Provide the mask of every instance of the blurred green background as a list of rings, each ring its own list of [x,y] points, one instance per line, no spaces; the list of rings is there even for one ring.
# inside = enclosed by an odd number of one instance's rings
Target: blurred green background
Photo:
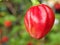
[[[60,45],[60,13],[56,13],[56,9],[52,9],[55,11],[55,22],[53,27],[50,32],[46,35],[47,36],[42,39],[38,40],[34,39],[31,37],[30,36],[26,31],[24,24],[24,17],[26,12],[32,5],[31,1],[29,0],[0,0],[0,30],[3,30],[3,32],[0,36],[0,40],[3,36],[8,36],[9,40],[6,42],[0,44],[3,45]],[[7,28],[7,27],[4,26],[6,20],[7,21],[8,20],[12,22],[12,26]],[[41,0],[43,1],[39,0],[41,1],[42,4],[42,2],[46,4],[46,2],[44,2],[45,0]],[[46,0],[47,1],[49,0]]]

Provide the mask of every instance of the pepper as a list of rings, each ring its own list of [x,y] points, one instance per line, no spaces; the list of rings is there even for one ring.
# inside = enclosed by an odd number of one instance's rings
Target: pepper
[[[7,36],[3,36],[5,37],[2,37],[2,42],[4,43],[8,41],[8,37]]]
[[[27,30],[27,31],[30,35],[31,36],[36,39],[40,39],[47,35],[48,33],[48,31],[49,33],[54,23],[55,17],[55,15],[52,9],[48,6],[44,4],[38,4],[40,5],[33,6],[27,10],[29,11],[26,12],[26,14],[24,18],[24,23]]]
[[[12,24],[12,22],[10,21],[5,21],[4,24],[5,27],[10,27]]]

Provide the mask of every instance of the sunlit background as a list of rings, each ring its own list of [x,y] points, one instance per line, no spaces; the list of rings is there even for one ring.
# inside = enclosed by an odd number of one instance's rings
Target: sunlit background
[[[40,0],[38,1],[42,4],[45,4],[51,7],[53,10],[55,14],[55,22],[53,27],[49,33],[43,38],[39,40],[37,40],[31,37],[30,36],[26,31],[24,24],[24,17],[26,12],[32,5],[31,0],[0,0],[0,45],[60,45],[60,0]],[[7,42],[2,41],[4,42],[1,42],[2,38],[3,38],[6,37],[8,38],[5,40]],[[7,26],[6,24],[7,22]],[[9,28],[9,26],[10,26],[10,27]]]

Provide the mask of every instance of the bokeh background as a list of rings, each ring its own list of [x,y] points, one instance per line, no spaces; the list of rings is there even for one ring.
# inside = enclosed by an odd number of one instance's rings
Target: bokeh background
[[[51,7],[55,13],[55,22],[53,27],[49,33],[43,38],[39,40],[37,40],[31,37],[30,36],[26,31],[24,24],[24,17],[26,12],[32,5],[32,4],[31,0],[0,0],[0,45],[60,45],[60,0],[40,0],[38,1],[42,4],[45,4]],[[6,42],[1,42],[1,41],[3,37],[7,37],[8,38]],[[8,23],[9,22],[11,23]],[[6,24],[7,24],[7,25],[6,26]],[[10,27],[9,28],[9,26],[10,26]]]

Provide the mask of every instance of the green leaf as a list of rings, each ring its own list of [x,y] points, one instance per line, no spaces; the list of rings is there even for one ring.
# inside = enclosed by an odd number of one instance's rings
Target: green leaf
[[[4,18],[0,18],[0,24],[3,24],[4,22]]]
[[[16,20],[16,17],[12,15],[7,15],[6,17],[5,15],[5,20],[9,20],[14,21]]]
[[[50,39],[54,42],[60,42],[60,33],[51,33],[50,35]]]
[[[20,0],[10,0],[15,3],[20,3],[22,1]]]
[[[9,36],[11,36],[15,34],[17,33],[15,32],[18,32],[20,28],[19,26],[14,26]]]
[[[22,39],[27,40],[25,41],[29,41],[31,37],[30,36],[27,32],[23,32],[22,35]]]

